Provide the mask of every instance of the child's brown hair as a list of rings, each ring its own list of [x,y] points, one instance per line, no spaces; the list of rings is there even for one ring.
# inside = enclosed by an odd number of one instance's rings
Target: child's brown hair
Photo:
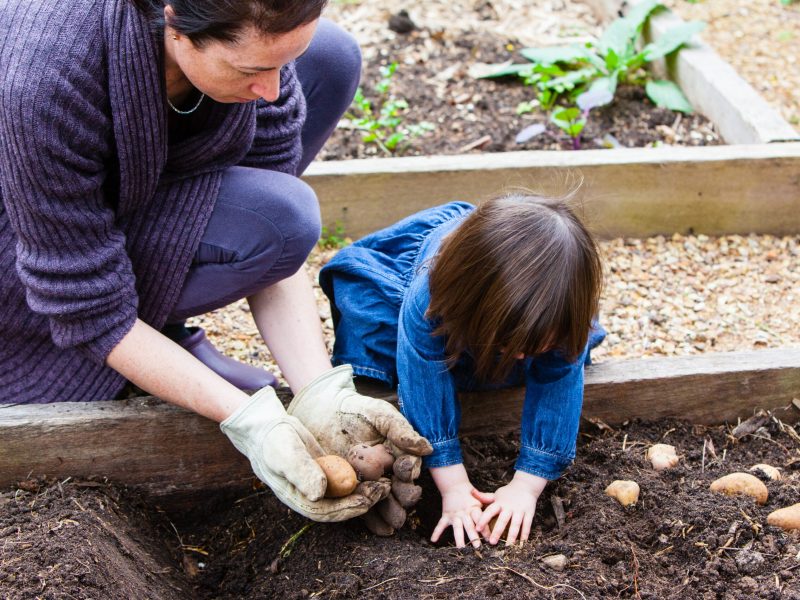
[[[518,354],[536,355],[555,347],[571,360],[581,354],[587,342],[592,320],[597,315],[602,281],[602,266],[595,240],[568,205],[568,200],[525,194],[513,194],[495,198],[480,205],[444,240],[431,268],[430,277],[431,302],[426,315],[441,321],[434,334],[446,336],[446,351],[451,365],[467,349],[474,359],[477,378],[497,382],[509,375]]]

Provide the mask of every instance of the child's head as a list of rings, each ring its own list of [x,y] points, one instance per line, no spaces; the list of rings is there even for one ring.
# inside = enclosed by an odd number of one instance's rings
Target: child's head
[[[525,194],[513,194],[493,199],[482,204],[444,240],[430,272],[431,303],[427,314],[442,321],[435,333],[447,335],[447,356],[453,361],[467,349],[476,363],[476,375],[483,380],[500,380],[508,374],[519,354],[534,355],[556,348],[572,359],[584,350],[593,317],[597,315],[602,279],[602,266],[594,239],[564,200]]]

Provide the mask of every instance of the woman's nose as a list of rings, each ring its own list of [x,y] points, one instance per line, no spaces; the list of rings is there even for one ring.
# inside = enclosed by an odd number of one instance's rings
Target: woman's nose
[[[257,82],[252,84],[250,88],[251,92],[269,102],[273,102],[278,99],[280,91],[280,71],[276,69],[273,71],[269,71],[262,74]]]

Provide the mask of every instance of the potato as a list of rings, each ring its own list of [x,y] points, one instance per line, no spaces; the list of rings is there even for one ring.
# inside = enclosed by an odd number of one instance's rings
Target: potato
[[[369,531],[381,537],[387,537],[392,535],[396,532],[391,526],[382,519],[375,509],[371,509],[363,515],[361,517]]]
[[[396,476],[392,477],[392,493],[404,509],[409,509],[418,503],[422,495],[422,488],[415,484],[403,481]]]
[[[327,487],[325,496],[331,498],[336,498],[346,496],[352,493],[358,485],[358,481],[355,470],[351,466],[345,459],[335,455],[326,455],[316,459],[316,461],[322,469],[327,479]]]
[[[785,530],[800,530],[800,503],[798,503],[787,507],[778,509],[769,514],[766,521],[771,525],[778,526]]]
[[[752,474],[740,472],[736,472],[722,477],[711,483],[710,490],[716,492],[728,495],[737,495],[741,494],[748,495],[755,499],[757,503],[761,505],[765,504],[768,498],[768,491],[764,483]]]
[[[777,481],[782,479],[780,472],[777,468],[767,464],[760,463],[755,465],[748,470],[752,472],[755,471],[760,471],[764,473],[770,480]]]
[[[361,478],[365,480],[378,480],[392,465],[394,458],[390,452],[381,444],[370,446],[366,444],[356,444],[350,448],[347,457],[347,462],[349,462]]]
[[[389,526],[396,530],[401,528],[405,522],[407,517],[406,511],[392,494],[389,494],[387,498],[379,502],[376,506],[378,514]]]
[[[411,482],[419,477],[421,470],[421,466],[422,462],[420,456],[408,455],[402,455],[394,462],[393,469],[394,474],[400,479],[407,482]]]
[[[624,507],[634,505],[638,500],[640,492],[640,487],[635,481],[625,480],[615,480],[605,488],[605,493],[609,496],[617,500]]]
[[[662,471],[673,467],[677,465],[679,460],[674,446],[665,444],[655,444],[648,449],[646,456],[656,471]]]

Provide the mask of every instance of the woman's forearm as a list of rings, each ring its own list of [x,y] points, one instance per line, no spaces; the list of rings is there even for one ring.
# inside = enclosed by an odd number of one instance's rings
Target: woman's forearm
[[[216,374],[185,350],[162,334],[137,318],[133,327],[108,356],[106,364],[149,393],[171,403],[193,411],[201,415],[219,422],[228,417],[248,398],[246,394]]]

